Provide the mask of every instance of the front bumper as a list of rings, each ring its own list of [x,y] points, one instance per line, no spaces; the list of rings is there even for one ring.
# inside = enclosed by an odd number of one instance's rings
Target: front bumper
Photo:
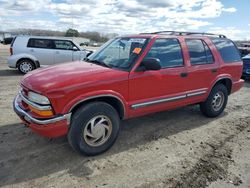
[[[21,100],[20,94],[15,98],[13,106],[14,110],[21,120],[35,132],[43,136],[52,138],[61,136],[66,135],[68,131],[68,127],[70,123],[71,113],[62,115],[47,119],[40,119],[32,117],[28,112],[22,109],[20,104]]]

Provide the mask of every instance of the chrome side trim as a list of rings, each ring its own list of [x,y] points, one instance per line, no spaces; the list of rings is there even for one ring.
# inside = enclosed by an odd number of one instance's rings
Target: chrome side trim
[[[44,125],[53,123],[63,120],[67,120],[67,124],[70,124],[71,113],[70,113],[60,116],[54,118],[41,120],[39,119],[34,118],[31,116],[29,114],[19,107],[18,102],[18,96],[17,96],[14,101],[14,109],[17,114],[22,117],[27,121],[31,123],[31,122],[37,124]]]
[[[188,92],[187,97],[191,97],[201,95],[206,93],[206,91],[197,91],[199,92],[195,92],[189,93]]]
[[[186,98],[186,95],[181,95],[179,96],[168,98],[161,99],[148,102],[140,103],[132,105],[131,107],[134,109],[140,108],[148,106],[157,104],[167,102],[171,102],[177,100],[183,99]]]
[[[19,91],[19,95],[22,99],[24,102],[33,107],[39,110],[51,110],[52,109],[50,105],[42,106],[30,101],[31,100],[29,100],[24,96],[23,95],[21,91]]]
[[[197,96],[205,94],[207,92],[207,88],[206,90],[196,91],[198,92],[192,92],[182,95],[181,95],[174,97],[165,98],[157,100],[141,103],[131,105],[132,110],[133,109],[136,109],[144,107],[153,105],[161,103],[170,102],[177,100],[185,99],[185,98]]]

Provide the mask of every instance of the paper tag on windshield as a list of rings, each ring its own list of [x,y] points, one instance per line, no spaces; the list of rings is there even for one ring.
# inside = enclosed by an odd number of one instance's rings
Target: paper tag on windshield
[[[130,42],[133,43],[131,42],[138,43],[144,43],[146,39],[142,38],[132,38],[128,41]]]
[[[135,48],[133,51],[133,53],[138,54],[141,52],[141,48]]]

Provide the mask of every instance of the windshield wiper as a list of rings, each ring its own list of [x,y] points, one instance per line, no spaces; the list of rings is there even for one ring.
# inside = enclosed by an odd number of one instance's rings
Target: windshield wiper
[[[105,63],[98,60],[91,60],[87,58],[86,60],[85,58],[85,61],[99,65],[104,66],[109,68],[111,67],[107,64],[105,64]]]

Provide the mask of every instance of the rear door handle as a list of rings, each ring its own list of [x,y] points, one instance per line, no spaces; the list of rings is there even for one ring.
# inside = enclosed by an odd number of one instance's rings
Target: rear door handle
[[[181,75],[179,76],[183,77],[187,77],[188,75],[188,73],[184,72],[179,74]]]
[[[30,49],[31,52],[34,52],[34,49]]]
[[[56,51],[56,54],[60,54],[60,52],[58,51]]]
[[[213,73],[215,73],[219,70],[215,68],[216,69],[211,69],[212,74]]]

